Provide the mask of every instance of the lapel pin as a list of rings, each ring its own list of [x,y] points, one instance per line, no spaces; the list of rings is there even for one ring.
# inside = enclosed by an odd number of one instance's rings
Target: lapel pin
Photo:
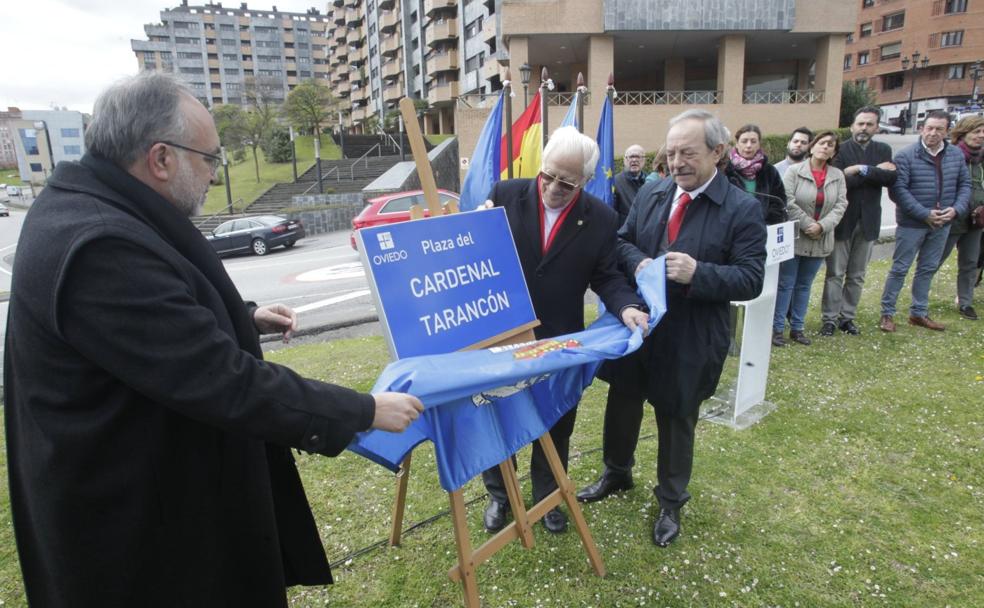
[[[582,221],[584,220],[578,220],[577,224],[578,226],[582,226],[584,222]]]

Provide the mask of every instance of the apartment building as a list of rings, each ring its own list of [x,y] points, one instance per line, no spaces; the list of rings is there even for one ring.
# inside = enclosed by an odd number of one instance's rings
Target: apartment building
[[[901,110],[908,107],[911,95],[913,116],[917,121],[930,109],[951,109],[969,104],[976,83],[975,74],[980,78],[980,63],[984,56],[984,2],[980,0],[852,0],[860,6],[855,27],[847,39],[843,61],[844,79],[873,90],[889,121],[897,122]]]
[[[13,146],[14,164],[18,168],[21,181],[39,185],[43,184],[58,162],[80,160],[84,153],[84,132],[86,125],[86,116],[79,112],[63,110],[21,110],[17,108],[8,108],[7,112],[0,112],[0,145],[5,151],[5,160],[8,143]]]
[[[328,37],[334,29],[327,16],[314,7],[303,13],[282,12],[276,9],[250,9],[245,2],[234,8],[223,7],[222,2],[193,6],[182,0],[181,6],[160,11],[160,23],[145,25],[146,40],[130,40],[140,70],[155,70],[175,73],[190,86],[202,103],[209,107],[223,103],[247,105],[249,89],[253,88],[275,103],[282,103],[290,89],[306,79],[329,79]]]

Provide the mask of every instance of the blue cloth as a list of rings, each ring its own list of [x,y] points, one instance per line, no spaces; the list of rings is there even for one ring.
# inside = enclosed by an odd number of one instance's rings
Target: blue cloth
[[[896,167],[896,180],[889,190],[890,197],[896,204],[896,218],[898,226],[928,230],[929,226],[924,221],[939,202],[940,208],[954,207],[959,218],[964,218],[968,215],[971,190],[970,178],[965,159],[960,149],[948,143],[939,154],[943,155],[942,164],[942,188],[940,189],[936,166],[933,158],[925,149],[920,140],[896,153],[894,160]]]
[[[558,128],[561,127],[572,126],[576,128],[578,127],[577,112],[577,106],[580,92],[576,92],[574,97],[564,118]]]
[[[640,329],[632,333],[611,314],[605,314],[586,330],[522,345],[402,359],[387,366],[373,388],[373,392],[390,391],[408,392],[417,396],[425,405],[425,412],[401,435],[373,429],[359,434],[348,449],[395,471],[412,448],[426,440],[433,440],[440,483],[447,492],[457,489],[484,470],[496,465],[549,430],[560,417],[577,405],[583,391],[593,380],[596,371],[603,360],[621,357],[638,349],[643,339]],[[637,276],[640,292],[650,309],[650,326],[656,325],[665,313],[665,261],[661,256]]]
[[[791,318],[790,323],[791,330],[804,331],[805,318],[809,302],[812,284],[825,258],[801,256],[798,255],[781,263],[780,267],[778,287],[773,324],[773,331],[782,332],[785,325],[786,317],[785,311],[789,310]]]
[[[892,266],[887,276],[881,300],[881,315],[894,315],[896,311],[896,303],[909,269],[918,254],[918,259],[912,285],[912,298],[909,316],[924,317],[928,315],[928,301],[931,282],[939,265],[949,232],[949,225],[940,229],[914,228],[898,225],[895,235],[895,247]]]
[[[585,191],[595,196],[604,202],[610,207],[614,205],[614,153],[613,112],[611,98],[606,96],[602,110],[596,140],[599,146],[600,156],[593,178],[585,185]]]
[[[483,128],[472,155],[469,169],[462,186],[459,207],[461,211],[470,211],[485,202],[494,184],[500,179],[501,171],[501,144],[502,132],[503,94],[500,95]]]

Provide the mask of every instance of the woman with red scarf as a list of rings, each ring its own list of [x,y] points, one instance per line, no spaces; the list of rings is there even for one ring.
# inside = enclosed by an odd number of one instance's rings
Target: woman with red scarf
[[[955,246],[958,251],[958,268],[957,283],[958,309],[962,318],[976,321],[978,316],[972,305],[974,288],[978,273],[977,268],[982,245],[982,229],[974,224],[975,210],[984,205],[984,124],[984,116],[970,116],[960,120],[952,130],[950,136],[951,142],[963,152],[971,178],[972,193],[969,206],[970,212],[967,217],[958,217],[951,222],[949,235],[940,260],[941,267]]]
[[[786,209],[790,220],[797,221],[800,236],[795,243],[795,256],[781,264],[773,327],[772,343],[776,346],[784,346],[786,342],[783,336],[787,309],[790,313],[790,340],[807,346],[812,341],[804,335],[804,320],[814,279],[821,265],[834,248],[834,230],[847,208],[847,185],[845,175],[830,163],[840,147],[835,133],[829,130],[818,133],[810,143],[808,160],[790,167],[785,174],[784,183],[788,204]]]
[[[781,176],[769,162],[761,148],[761,131],[757,125],[749,124],[740,128],[736,134],[736,146],[729,151],[728,164],[725,170],[726,176],[731,183],[755,196],[761,203],[763,216],[767,225],[786,221],[786,196]]]

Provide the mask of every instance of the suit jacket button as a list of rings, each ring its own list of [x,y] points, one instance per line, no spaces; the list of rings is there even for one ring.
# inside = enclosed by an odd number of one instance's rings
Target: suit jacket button
[[[544,275],[543,271],[542,270],[538,270],[536,274],[537,277],[543,277]]]
[[[312,435],[311,435],[309,441],[313,444],[317,443],[320,439],[319,435],[315,434],[314,434]]]

